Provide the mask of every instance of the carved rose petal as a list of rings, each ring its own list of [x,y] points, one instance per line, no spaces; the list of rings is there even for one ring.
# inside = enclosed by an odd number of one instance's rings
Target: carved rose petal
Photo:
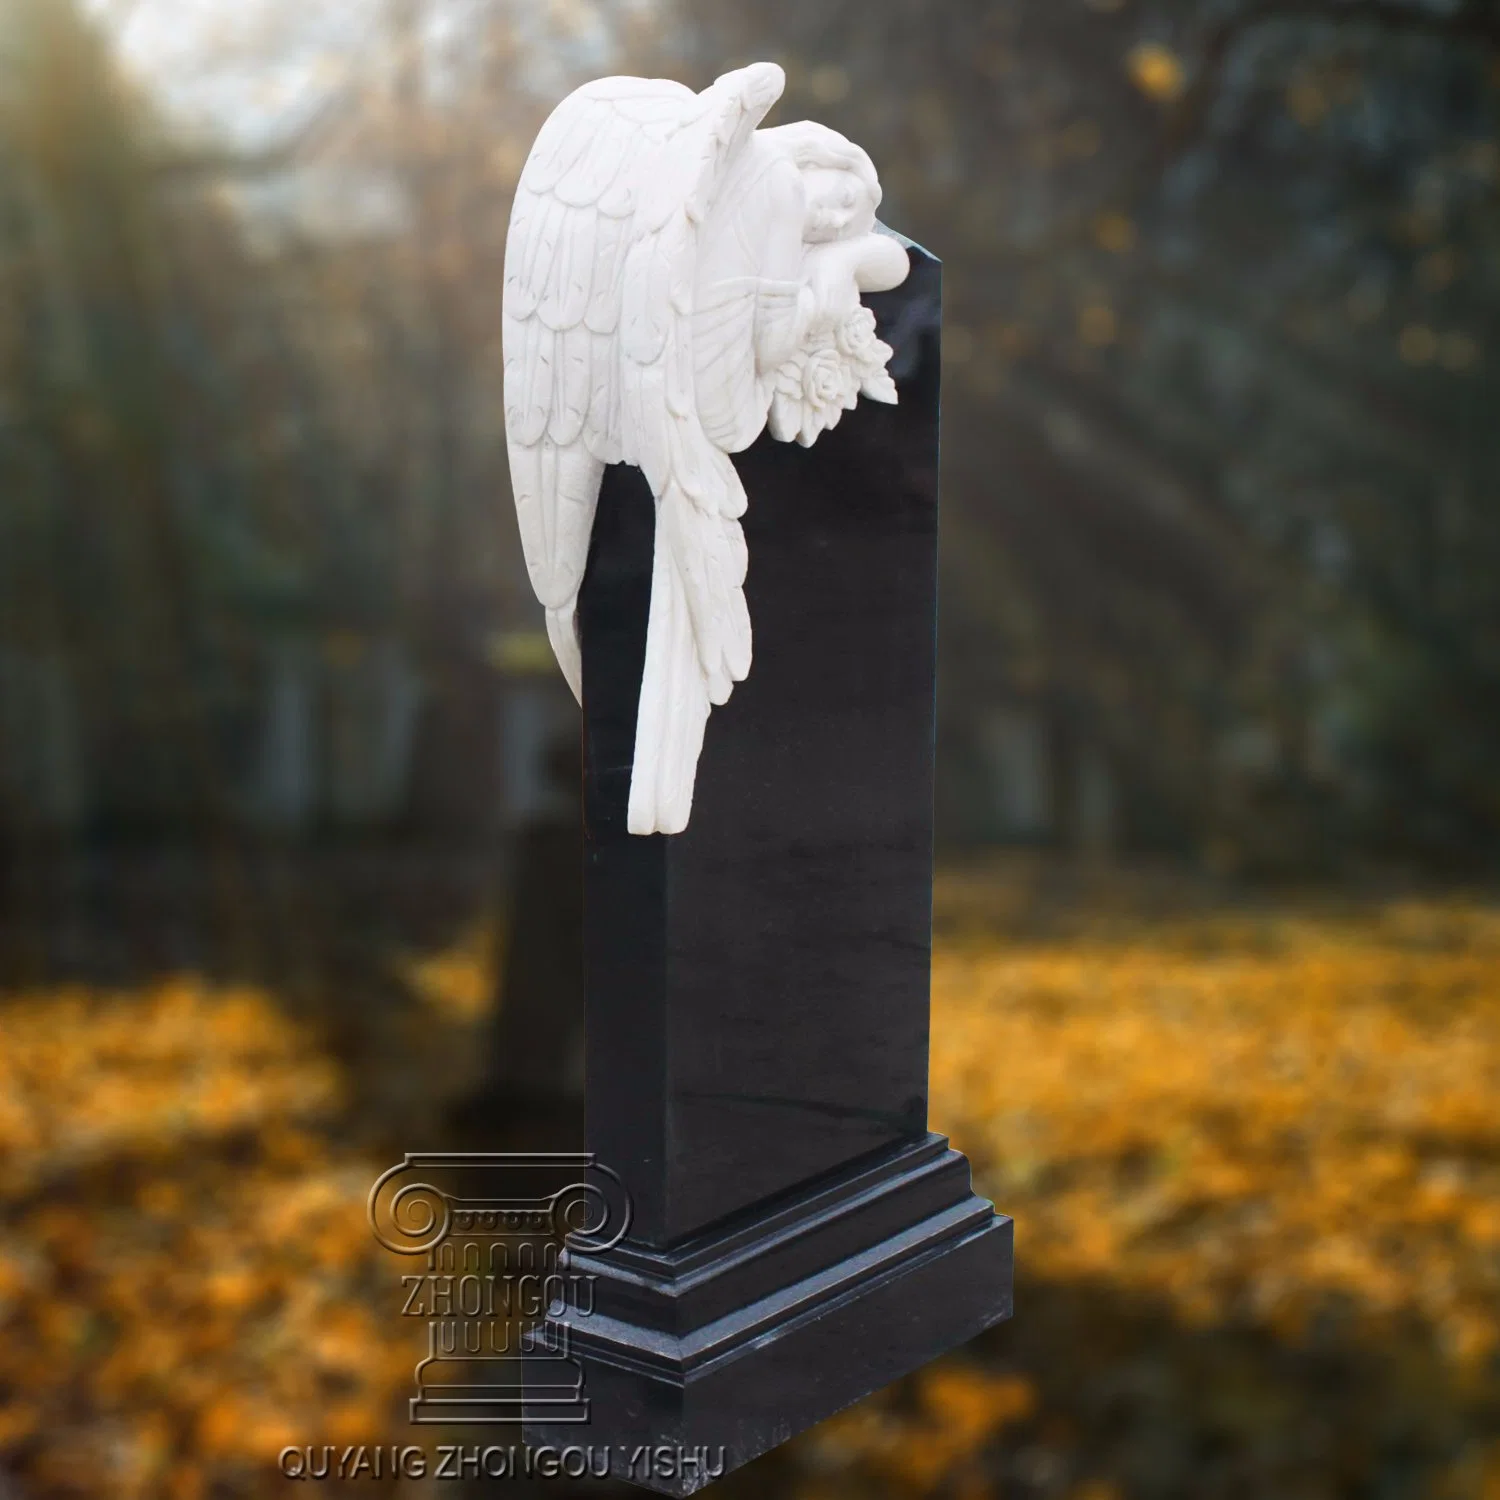
[[[800,401],[803,386],[805,355],[798,353],[787,360],[778,368],[774,380],[774,387],[777,393],[791,399]]]
[[[781,442],[789,442],[798,438],[803,420],[803,408],[800,398],[800,379],[798,394],[792,397],[778,389],[773,398],[768,419],[769,428],[774,439]]]
[[[842,407],[845,390],[845,365],[835,348],[828,346],[816,350],[810,355],[803,373],[803,396],[809,406],[819,411]]]
[[[878,357],[877,349],[885,348],[876,337],[876,319],[872,309],[862,306],[842,323],[837,330],[837,340],[840,350],[855,363],[862,365],[874,362]],[[885,357],[890,358],[888,349]]]
[[[857,405],[862,383],[861,376],[857,368],[850,364],[844,364],[843,369],[843,382],[842,405],[844,410],[854,410]]]
[[[797,436],[797,440],[801,446],[810,447],[829,425],[820,411],[809,406],[804,408],[802,427]]]

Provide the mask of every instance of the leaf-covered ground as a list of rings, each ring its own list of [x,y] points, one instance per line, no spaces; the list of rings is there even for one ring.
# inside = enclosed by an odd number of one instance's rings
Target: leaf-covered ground
[[[1479,896],[1249,899],[1154,875],[1067,879],[1046,867],[1013,863],[945,875],[939,886],[932,1073],[933,1121],[970,1154],[981,1189],[1018,1220],[1016,1320],[722,1483],[721,1494],[844,1496],[1275,1497],[1500,1497],[1500,906]],[[224,1497],[286,1494],[272,1462],[282,1443],[411,1440],[398,1415],[419,1350],[396,1314],[398,1267],[369,1237],[364,1196],[400,1130],[429,1129],[476,1080],[495,946],[482,922],[461,939],[415,951],[394,946],[345,985],[335,964],[312,965],[297,991],[177,975],[126,985],[17,986],[0,1003],[0,1472],[21,1497]]]
[[[824,1427],[801,1445],[805,1465],[829,1470],[807,1493],[1146,1496],[1500,1496],[1500,909],[1459,899],[1288,904],[1151,917],[1117,887],[1053,924],[1029,922],[1016,883],[975,877],[946,885],[947,931],[934,968],[933,1117],[971,1156],[981,1188],[1017,1220],[1017,1319],[977,1347]]]

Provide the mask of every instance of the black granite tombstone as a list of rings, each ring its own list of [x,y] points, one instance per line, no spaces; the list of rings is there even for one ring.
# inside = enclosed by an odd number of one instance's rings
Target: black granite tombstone
[[[709,720],[688,830],[675,837],[629,835],[626,810],[650,590],[654,499],[637,469],[610,469],[601,494],[581,607],[584,672],[587,1126],[589,1149],[622,1177],[634,1204],[630,1238],[604,1255],[572,1255],[575,1271],[598,1278],[591,1312],[564,1318],[572,1352],[585,1369],[592,1414],[587,1435],[529,1427],[531,1440],[610,1443],[620,1475],[672,1494],[697,1490],[718,1465],[730,1470],[1010,1314],[1011,1224],[971,1191],[968,1161],[927,1129],[940,343],[940,263],[915,246],[910,277],[899,290],[868,299],[895,354],[899,406],[863,402],[809,450],[764,438],[736,460],[747,489],[748,599],[756,643],[751,675]],[[632,1469],[628,1456],[644,1444],[695,1460]]]

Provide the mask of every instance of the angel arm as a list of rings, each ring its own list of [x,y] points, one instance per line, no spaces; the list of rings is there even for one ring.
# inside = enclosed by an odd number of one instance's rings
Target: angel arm
[[[860,306],[860,293],[886,291],[900,285],[908,273],[910,260],[899,241],[887,234],[873,231],[850,239],[811,246],[806,254],[806,275],[817,309],[818,320],[830,323],[842,322]]]

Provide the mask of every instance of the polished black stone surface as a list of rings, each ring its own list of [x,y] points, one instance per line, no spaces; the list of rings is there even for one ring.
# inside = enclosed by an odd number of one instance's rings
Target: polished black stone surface
[[[583,595],[587,1132],[590,1151],[623,1178],[635,1208],[630,1238],[611,1252],[572,1259],[598,1290],[589,1312],[561,1318],[590,1402],[588,1437],[551,1432],[540,1407],[527,1427],[530,1440],[722,1448],[731,1469],[1010,1314],[1011,1224],[971,1191],[967,1161],[927,1130],[938,485],[940,264],[913,246],[911,277],[896,291],[873,299],[901,395],[896,408],[864,401],[809,450],[764,439],[736,459],[749,496],[747,592],[756,645],[751,675],[709,719],[688,831],[672,838],[628,835],[626,813],[650,591],[654,502],[639,472],[617,466],[604,481]],[[703,1476],[646,1477],[650,1487],[688,1494]]]
[[[906,329],[908,370],[895,408],[864,401],[809,450],[764,438],[736,459],[751,501],[744,522],[750,561],[746,588],[755,637],[752,674],[709,719],[688,831],[674,838],[629,836],[625,818],[649,602],[654,508],[640,471],[616,466],[605,479],[581,604],[585,688],[588,1128],[591,1147],[623,1175],[634,1196],[638,1237],[666,1246],[763,1197],[926,1128],[934,725],[939,357],[931,310],[939,301],[939,264],[918,252],[907,285],[879,300],[887,329]]]

